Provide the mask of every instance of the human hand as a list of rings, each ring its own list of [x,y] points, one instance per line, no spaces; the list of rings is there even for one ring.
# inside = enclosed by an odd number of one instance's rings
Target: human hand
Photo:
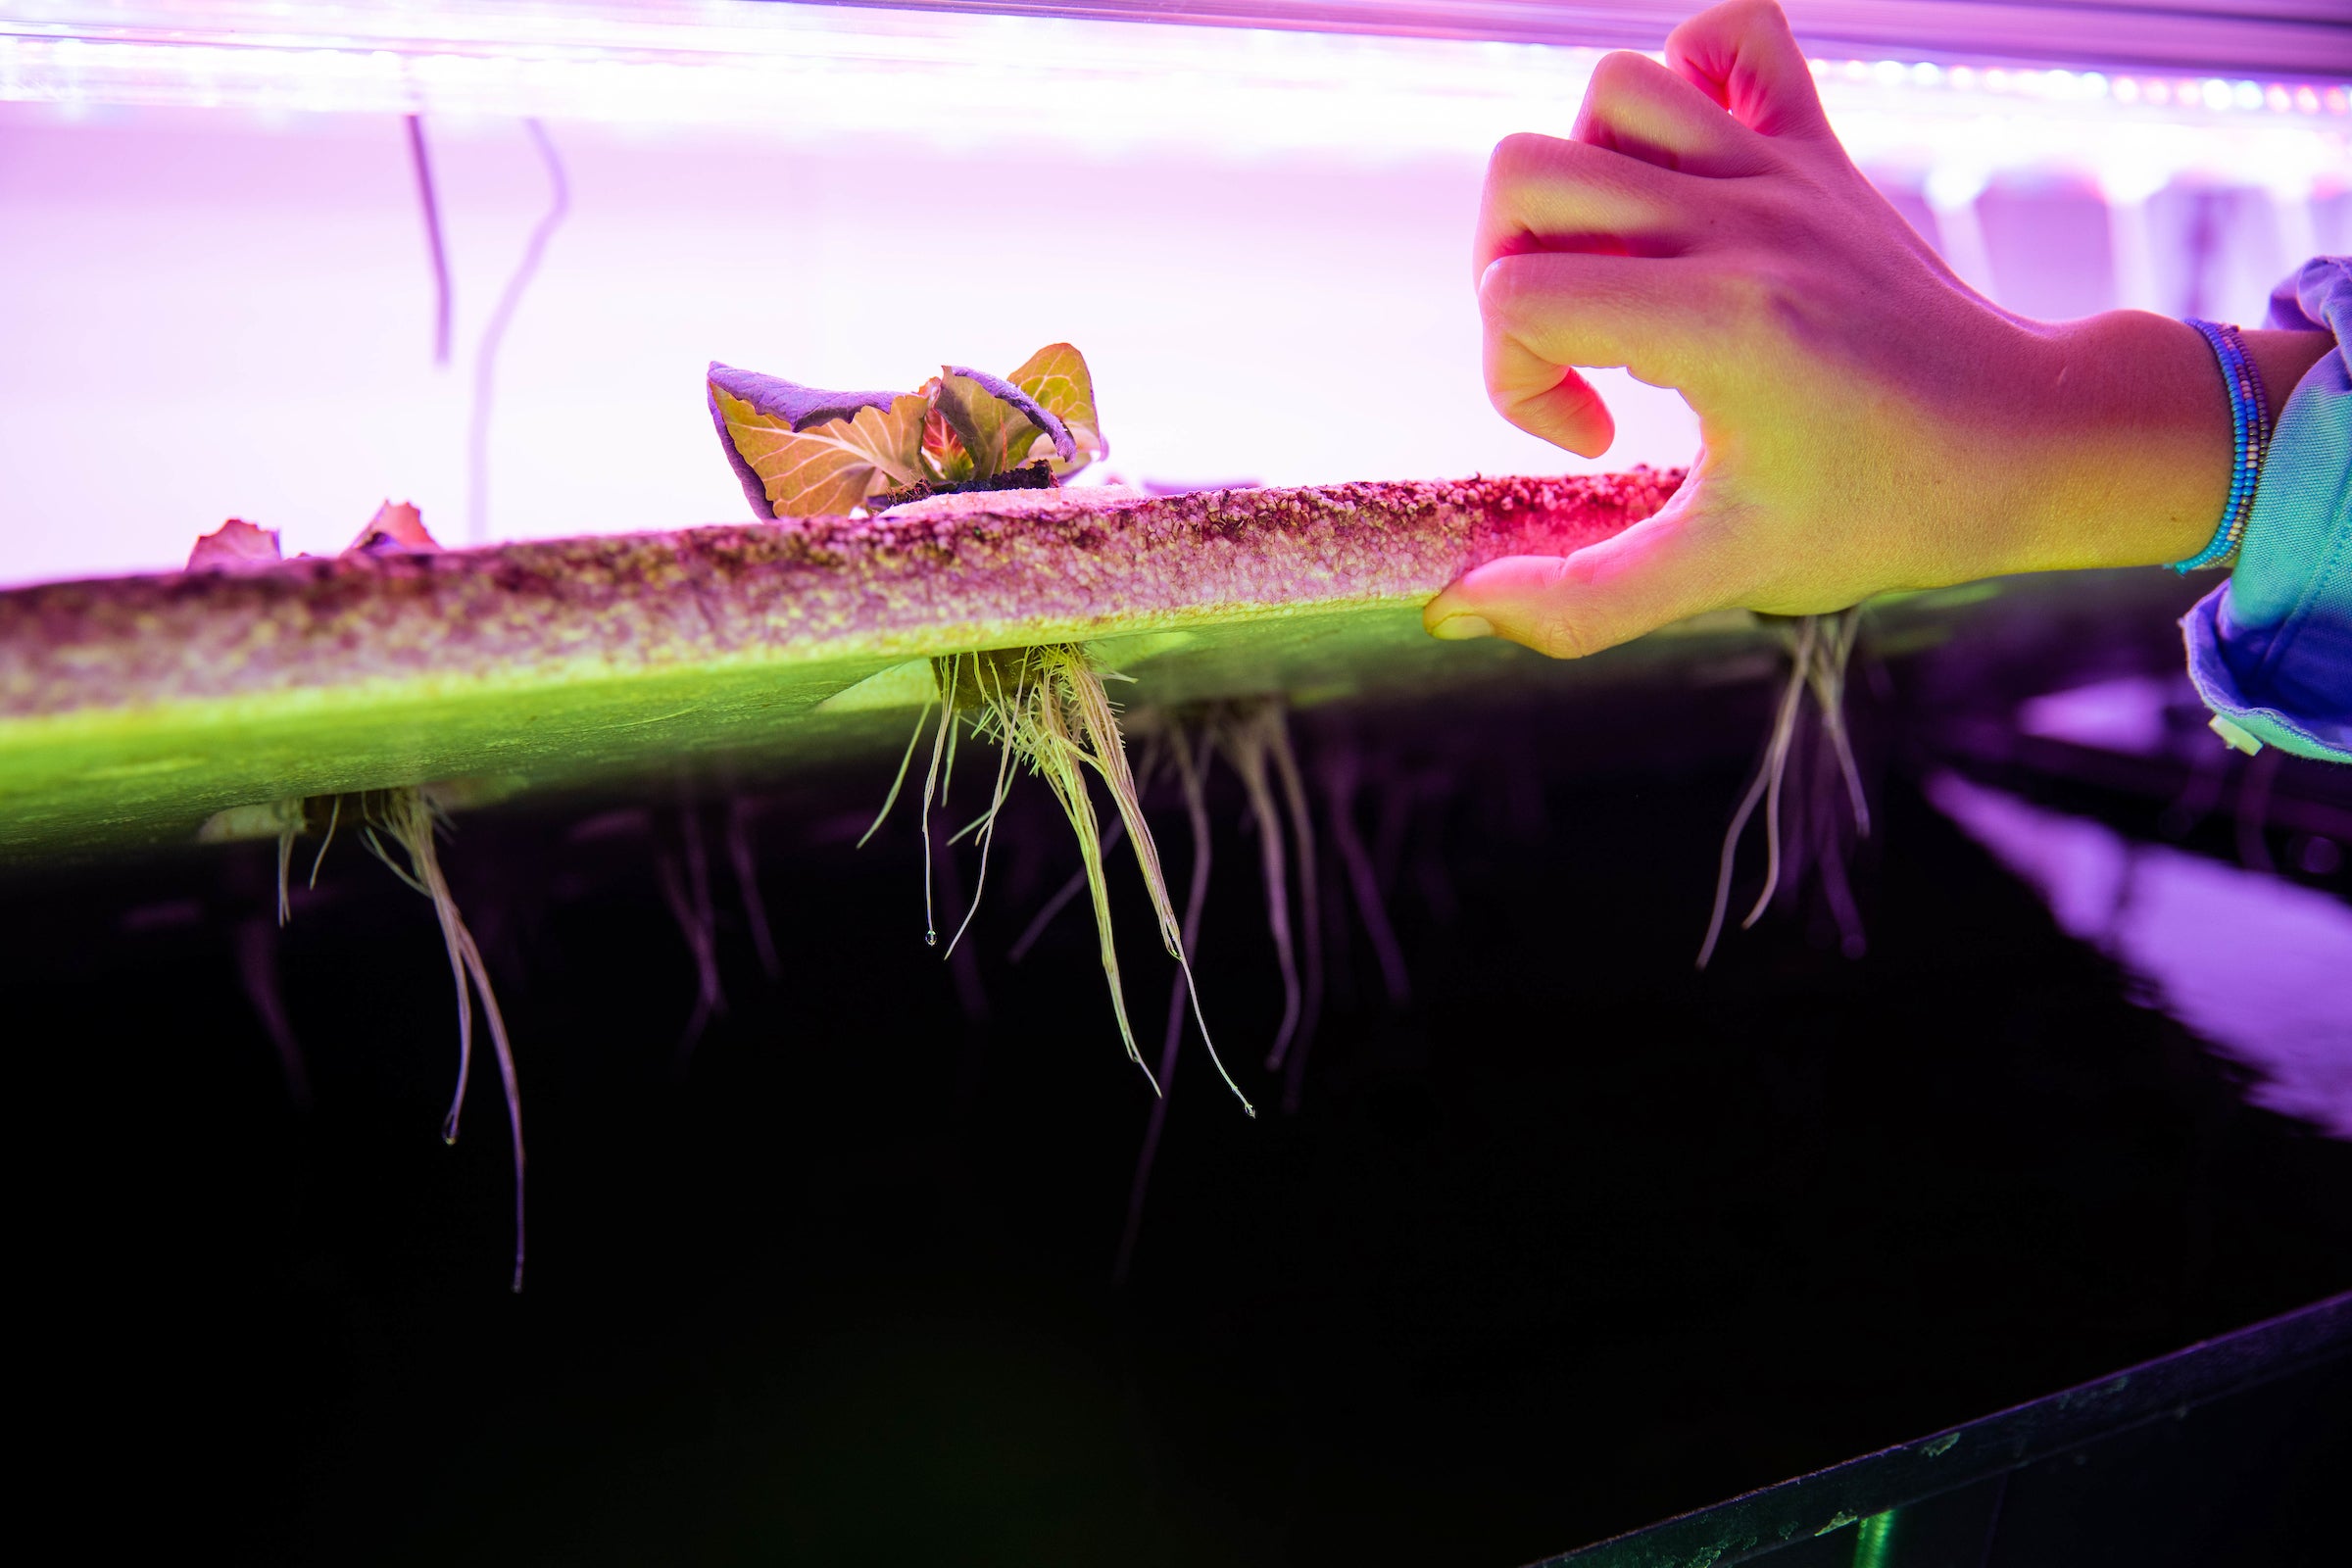
[[[1837,610],[1882,590],[1944,585],[2007,571],[2163,562],[2191,555],[2208,537],[2227,498],[2231,458],[2229,402],[2210,351],[2193,327],[2136,311],[2045,324],[2001,310],[1964,285],[1848,160],[1826,120],[1805,59],[1770,0],[1730,0],[1687,22],[1668,38],[1666,67],[1639,54],[1612,53],[1598,64],[1570,139],[1519,134],[1498,145],[1490,169],[1474,252],[1490,397],[1510,422],[1573,452],[1599,457],[1614,435],[1608,411],[1572,366],[1625,368],[1642,382],[1678,389],[1699,416],[1701,448],[1682,488],[1654,517],[1566,558],[1509,558],[1473,570],[1428,605],[1424,623],[1440,637],[1501,635],[1563,658],[1592,653],[1692,613],[1733,606],[1792,614]]]

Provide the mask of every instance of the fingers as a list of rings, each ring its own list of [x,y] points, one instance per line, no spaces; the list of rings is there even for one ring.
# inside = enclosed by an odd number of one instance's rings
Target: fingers
[[[1668,38],[1666,52],[1669,65],[1744,126],[1766,137],[1832,137],[1809,68],[1779,6],[1768,0],[1728,0],[1683,23]]]
[[[1537,251],[1651,256],[1680,254],[1689,245],[1705,188],[1692,177],[1592,144],[1523,132],[1499,142],[1490,163],[1473,248],[1474,278],[1498,257]],[[1697,90],[1677,80],[1678,89],[1694,97]]]
[[[1485,374],[1491,403],[1513,425],[1584,457],[1600,457],[1614,438],[1613,420],[1599,397],[1571,367],[1622,367],[1649,384],[1677,387],[1703,400],[1709,392],[1703,339],[1706,291],[1695,262],[1581,255],[1530,254],[1499,258],[1488,268],[1480,286]]]
[[[1643,260],[1620,257],[1544,253],[1502,257],[1490,265],[1480,282],[1480,308],[1487,338],[1489,390],[1499,408],[1506,397],[1518,400],[1537,388],[1539,375],[1522,354],[1549,367],[1623,367],[1647,383],[1694,391],[1707,372],[1711,270],[1697,259]]]
[[[1534,353],[1507,333],[1490,325],[1485,342],[1485,371],[1490,398],[1497,412],[1518,428],[1581,456],[1596,458],[1604,454],[1615,437],[1613,419],[1598,394],[1575,370]]]
[[[1555,658],[1580,658],[1622,643],[1672,622],[1736,601],[1717,558],[1693,545],[1684,511],[1671,502],[1663,512],[1610,539],[1561,558],[1510,557],[1474,569],[1434,599],[1424,612],[1425,628],[1447,640],[1495,634]]]
[[[1595,68],[1572,134],[1577,141],[1665,170],[1713,178],[1735,177],[1763,172],[1770,164],[1770,148],[1699,85],[1643,55],[1620,51],[1603,57]]]

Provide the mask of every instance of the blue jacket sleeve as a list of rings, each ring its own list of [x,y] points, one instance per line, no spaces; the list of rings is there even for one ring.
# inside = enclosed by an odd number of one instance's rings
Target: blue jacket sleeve
[[[2232,575],[2183,617],[2190,675],[2226,740],[2250,752],[2267,743],[2294,755],[2352,763],[2352,378],[2343,345],[2352,340],[2352,258],[2317,258],[2273,293],[2270,326],[2329,332],[2338,344],[2302,377],[2280,413]]]

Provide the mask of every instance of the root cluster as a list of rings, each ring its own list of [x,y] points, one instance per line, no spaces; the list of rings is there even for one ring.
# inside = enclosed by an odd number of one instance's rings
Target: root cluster
[[[409,886],[431,901],[444,939],[456,990],[459,1036],[457,1083],[441,1129],[445,1142],[456,1143],[469,1082],[473,1043],[473,997],[478,995],[502,1079],[512,1140],[514,1186],[514,1242],[513,1289],[521,1290],[525,1257],[524,1188],[525,1160],[518,1079],[506,1026],[477,945],[459,909],[439,863],[435,836],[448,828],[448,819],[424,787],[400,788],[281,802],[278,843],[278,906],[281,925],[290,915],[288,883],[295,838],[309,830],[322,836],[309,875],[313,884],[338,830],[348,824],[369,851]]]
[[[1844,786],[1857,837],[1870,836],[1870,817],[1844,716],[1846,672],[1859,630],[1862,611],[1857,607],[1837,613],[1799,617],[1788,634],[1790,664],[1763,759],[1725,834],[1710,922],[1695,963],[1703,970],[1716,951],[1726,917],[1739,843],[1760,801],[1764,806],[1767,862],[1764,883],[1740,929],[1749,929],[1759,920],[1783,886],[1784,858],[1781,803],[1805,694],[1810,691],[1818,716],[1819,743],[1829,751]],[[1842,946],[1849,956],[1860,956],[1864,936],[1845,873],[1837,825],[1827,812],[1813,809],[1800,819],[1800,829],[1822,868],[1824,889],[1839,927]]]

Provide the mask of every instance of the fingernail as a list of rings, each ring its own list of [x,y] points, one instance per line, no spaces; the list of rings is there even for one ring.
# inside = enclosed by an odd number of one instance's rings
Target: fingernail
[[[1490,637],[1495,632],[1493,626],[1484,616],[1466,612],[1449,615],[1430,629],[1434,637],[1445,640],[1465,640]]]

